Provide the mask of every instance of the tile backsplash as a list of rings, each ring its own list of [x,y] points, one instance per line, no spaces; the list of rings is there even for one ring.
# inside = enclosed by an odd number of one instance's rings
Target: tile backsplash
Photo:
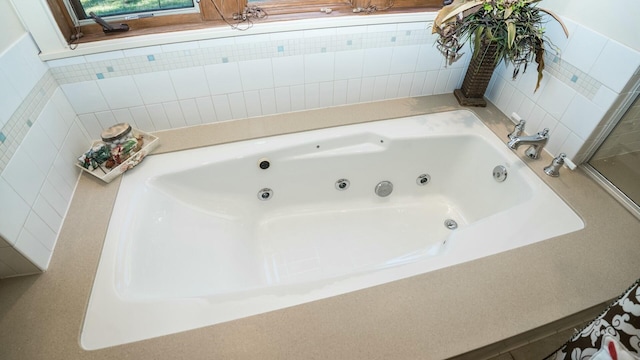
[[[105,128],[119,122],[127,122],[144,131],[154,131],[271,114],[405,97],[450,93],[461,84],[471,51],[453,64],[446,63],[434,44],[436,39],[426,21],[379,25],[353,26],[252,35],[243,33],[233,37],[186,42],[108,52],[43,62],[39,60],[36,48],[28,33],[0,56],[0,175],[0,277],[36,272],[47,268],[59,230],[71,200],[79,173],[73,165],[76,159]],[[550,153],[563,151],[574,158],[612,105],[626,90],[640,63],[640,54],[567,19],[571,36],[565,40],[560,27],[549,24],[547,33],[561,52],[561,57],[547,52],[545,76],[540,90],[533,92],[537,75],[533,66],[515,80],[511,80],[512,68],[502,65],[495,72],[486,96],[505,113],[517,112],[528,121],[527,132],[534,132],[546,126],[551,129]]]
[[[544,76],[539,90],[534,92],[537,75],[535,64],[531,64],[527,72],[513,80],[513,67],[502,65],[495,72],[486,94],[487,98],[506,114],[515,112],[527,121],[526,129],[528,133],[534,133],[546,127],[550,129],[550,140],[546,149],[554,155],[564,152],[577,163],[585,162],[592,135],[618,100],[626,94],[637,80],[635,75],[640,67],[640,53],[568,19],[564,19],[571,35],[566,38],[560,26],[552,20],[547,25],[547,35],[558,50],[557,55],[550,51],[546,51]]]

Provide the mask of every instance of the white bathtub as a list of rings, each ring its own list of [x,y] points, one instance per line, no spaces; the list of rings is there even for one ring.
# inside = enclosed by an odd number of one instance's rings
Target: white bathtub
[[[224,322],[366,288],[494,254],[581,229],[584,225],[580,218],[509,149],[469,111],[456,111],[332,128],[208,147],[148,157],[140,166],[125,174],[115,203],[81,335],[83,348],[92,350]],[[381,181],[390,181],[395,187],[387,198],[375,195],[374,187]],[[497,182],[491,174],[497,164],[508,169],[507,181]],[[258,192],[265,187],[274,191],[268,200],[259,200]],[[337,179],[349,179],[350,185],[345,191],[335,188]],[[271,161],[268,170],[259,169],[258,160],[266,157]],[[431,176],[427,185],[418,185],[418,177],[423,174]],[[451,231],[444,223],[451,218],[459,227]]]

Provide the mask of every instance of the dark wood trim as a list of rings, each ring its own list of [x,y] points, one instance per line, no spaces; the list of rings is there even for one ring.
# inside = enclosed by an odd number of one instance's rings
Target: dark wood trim
[[[83,25],[80,30],[85,35],[77,42],[82,43],[143,35],[225,26],[229,26],[223,19],[211,0],[200,0],[200,13],[171,15],[153,17],[126,21],[130,28],[128,32],[108,34],[103,34],[102,27],[97,24]],[[305,1],[295,0],[283,0],[276,3],[272,1],[262,1],[252,2],[250,6],[257,6],[263,8],[268,14],[267,18],[253,21],[266,22],[286,21],[324,17],[337,17],[354,15],[352,8],[357,7],[365,7],[372,5],[382,8],[388,6],[388,0],[309,0]],[[442,5],[442,0],[395,0],[392,7],[387,10],[375,13],[403,13],[419,11],[437,11]],[[47,0],[54,16],[65,38],[69,39],[76,31],[70,16],[67,12],[62,0]],[[246,4],[246,0],[238,0],[241,2],[215,0],[218,7],[227,22],[234,23],[233,14],[240,12],[238,4]],[[319,9],[329,7],[333,10],[330,14],[321,13]],[[372,16],[362,12],[360,16]]]

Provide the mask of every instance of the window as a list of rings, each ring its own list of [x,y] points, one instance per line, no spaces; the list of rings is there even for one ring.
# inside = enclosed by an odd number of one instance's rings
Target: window
[[[148,17],[158,15],[167,14],[184,13],[197,11],[197,7],[193,0],[65,0],[68,9],[72,10],[77,20],[91,20],[90,12],[100,17],[112,18],[117,16],[127,19],[144,16]]]
[[[59,27],[68,42],[88,42],[120,37],[126,37],[147,34],[196,29],[217,26],[232,26],[243,20],[233,20],[242,18],[249,8],[258,7],[268,15],[258,21],[278,21],[335,16],[353,15],[358,8],[363,16],[372,13],[380,13],[393,12],[397,13],[430,10],[435,11],[442,7],[442,0],[46,0]],[[103,18],[108,22],[114,24],[127,23],[129,31],[105,34],[102,26],[95,23],[89,15],[90,11]],[[330,8],[334,11],[329,15],[318,10],[322,8]],[[82,39],[78,34],[82,31]]]

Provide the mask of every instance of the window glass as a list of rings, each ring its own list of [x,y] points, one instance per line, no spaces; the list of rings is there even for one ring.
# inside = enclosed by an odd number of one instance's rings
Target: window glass
[[[79,5],[83,9],[75,9],[81,19],[86,17],[82,15],[92,12],[101,17],[136,13],[178,9],[194,8],[194,0],[75,0],[75,6]]]

